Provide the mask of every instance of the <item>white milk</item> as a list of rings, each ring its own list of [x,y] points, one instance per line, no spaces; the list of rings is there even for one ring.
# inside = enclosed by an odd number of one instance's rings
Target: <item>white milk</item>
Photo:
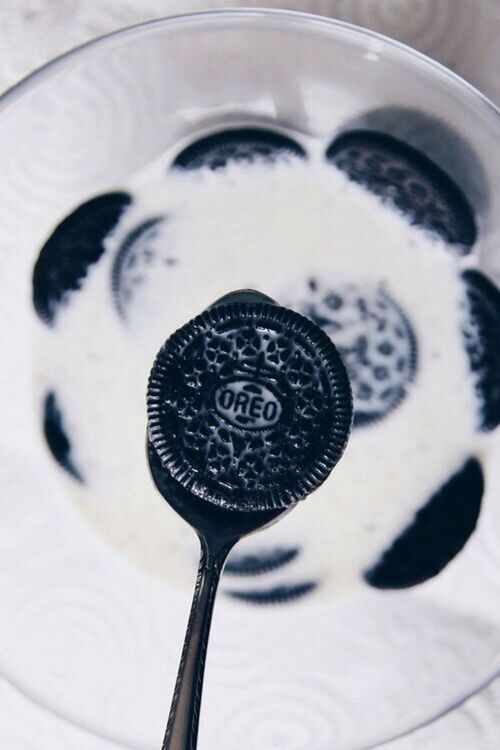
[[[241,550],[257,550],[281,544],[300,546],[302,553],[288,569],[271,574],[265,582],[322,579],[320,591],[341,595],[363,584],[362,574],[401,531],[432,494],[481,444],[477,433],[478,407],[460,330],[464,314],[464,293],[459,279],[460,265],[441,241],[416,228],[361,187],[350,182],[332,166],[293,161],[271,167],[264,165],[231,166],[220,172],[168,174],[163,160],[138,176],[130,188],[135,201],[107,242],[107,252],[90,272],[81,291],[72,295],[54,330],[39,326],[37,376],[41,391],[55,388],[74,448],[73,459],[87,481],[82,487],[68,479],[68,488],[82,513],[104,539],[147,573],[178,585],[191,585],[196,555],[195,535],[162,500],[150,478],[145,455],[146,414],[145,399],[147,376],[157,350],[173,331],[225,293],[243,287],[256,288],[286,305],[297,303],[312,276],[326,287],[355,282],[382,287],[403,306],[418,339],[418,370],[403,402],[382,421],[354,430],[344,456],[325,484],[276,526],[242,543]],[[156,254],[140,271],[144,278],[121,321],[113,306],[110,290],[113,259],[126,233],[140,222],[159,215],[165,215],[151,244]],[[241,587],[265,584],[255,579],[237,582]]]

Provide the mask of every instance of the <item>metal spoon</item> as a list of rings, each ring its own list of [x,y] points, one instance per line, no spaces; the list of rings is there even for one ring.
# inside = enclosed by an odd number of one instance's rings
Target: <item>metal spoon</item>
[[[241,538],[274,522],[326,479],[344,450],[352,420],[352,399],[347,375],[337,350],[326,334],[308,319],[283,308],[258,292],[244,290],[227,295],[170,337],[159,352],[150,375],[148,394],[148,458],[154,482],[166,501],[196,530],[201,546],[199,569],[187,630],[162,750],[196,750],[206,652],[215,597],[222,568],[230,550]]]

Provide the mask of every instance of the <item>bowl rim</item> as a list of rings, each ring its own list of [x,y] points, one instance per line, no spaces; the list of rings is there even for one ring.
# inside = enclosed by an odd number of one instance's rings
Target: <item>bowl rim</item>
[[[307,25],[311,30],[318,29],[342,30],[349,32],[355,37],[371,42],[383,43],[413,62],[417,67],[426,68],[481,107],[491,116],[500,121],[500,107],[495,104],[475,86],[447,67],[421,52],[404,43],[383,34],[355,24],[308,12],[283,9],[274,9],[262,7],[253,8],[227,8],[188,12],[163,17],[127,26],[99,36],[66,51],[45,63],[0,94],[0,115],[11,107],[18,99],[44,81],[64,68],[67,64],[76,60],[90,52],[103,48],[118,41],[139,36],[150,30],[176,26],[185,27],[199,23],[205,23],[210,26],[214,22],[227,22],[239,20],[243,23],[257,19],[265,21],[273,18],[290,25],[298,23]]]

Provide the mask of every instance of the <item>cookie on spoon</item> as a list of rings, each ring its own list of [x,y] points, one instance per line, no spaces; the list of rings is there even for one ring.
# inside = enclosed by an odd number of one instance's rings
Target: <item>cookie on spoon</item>
[[[222,567],[232,547],[243,537],[271,524],[324,482],[340,458],[349,436],[352,419],[352,399],[347,373],[338,352],[327,334],[305,317],[281,307],[257,291],[246,290],[231,293],[174,333],[163,345],[153,365],[148,385],[148,456],[153,479],[164,499],[198,534],[201,550],[199,571],[177,679],[162,750],[183,750],[196,748],[206,654],[215,597]],[[275,601],[279,601],[284,592],[274,591]]]

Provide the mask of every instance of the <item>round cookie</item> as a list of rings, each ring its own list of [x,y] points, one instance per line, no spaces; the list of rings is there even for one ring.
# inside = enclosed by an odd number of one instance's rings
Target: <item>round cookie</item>
[[[458,255],[466,254],[477,239],[477,230],[474,214],[463,192],[446,173],[424,154],[400,140],[381,132],[356,130],[341,134],[327,149],[325,157],[352,180],[362,185],[405,214],[412,224],[439,235],[444,241],[453,246]]]
[[[383,287],[371,284],[347,283],[334,288],[327,287],[315,279],[309,279],[300,298],[295,297],[291,305],[300,311],[323,328],[335,342],[345,363],[353,391],[354,407],[354,426],[360,427],[382,419],[401,403],[417,371],[417,341],[410,322],[401,308]]]
[[[53,325],[61,306],[66,303],[69,293],[80,289],[90,266],[98,261],[105,251],[104,240],[117,224],[122,213],[133,200],[127,192],[116,192],[101,195],[82,204],[59,224],[46,242],[41,250],[33,271],[33,304],[40,319],[48,325]]]
[[[226,130],[214,133],[195,141],[178,154],[172,165],[175,168],[190,170],[207,168],[213,171],[224,168],[231,162],[240,162],[252,163],[256,161],[264,161],[270,163],[282,158],[297,157],[302,158],[306,156],[304,149],[295,141],[280,133],[265,129],[252,128]]]
[[[346,371],[337,350],[326,334],[303,316],[274,304],[235,302],[216,305],[182,327],[165,342],[153,365],[148,388],[148,438],[165,472],[189,494],[226,510],[253,512],[288,507],[316,489],[327,477],[343,453],[352,421],[352,397]]]
[[[483,431],[491,431],[500,424],[500,291],[490,280],[479,271],[467,270],[462,275],[466,288],[468,307],[466,320],[463,331],[466,350],[469,357],[471,370],[475,379],[476,392],[480,401],[481,420],[479,428]]]

